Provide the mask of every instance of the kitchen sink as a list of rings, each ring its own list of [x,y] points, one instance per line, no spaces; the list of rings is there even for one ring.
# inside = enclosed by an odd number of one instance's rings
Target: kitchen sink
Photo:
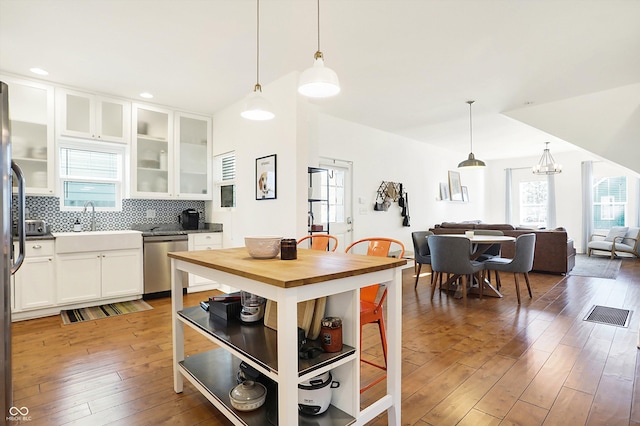
[[[142,248],[142,234],[140,231],[128,230],[120,230],[118,231],[101,231],[79,232],[53,232],[52,234],[55,238],[55,249],[56,253],[92,252],[110,250],[133,249]]]

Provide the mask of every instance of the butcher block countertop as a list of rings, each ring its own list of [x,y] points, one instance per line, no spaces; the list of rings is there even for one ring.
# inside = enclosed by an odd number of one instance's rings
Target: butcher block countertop
[[[406,264],[406,260],[402,259],[330,252],[307,249],[297,249],[297,260],[281,260],[279,256],[272,259],[255,259],[250,257],[245,247],[236,248],[181,252],[169,252],[168,256],[175,259],[207,267],[280,287],[288,288],[311,284],[399,267]]]

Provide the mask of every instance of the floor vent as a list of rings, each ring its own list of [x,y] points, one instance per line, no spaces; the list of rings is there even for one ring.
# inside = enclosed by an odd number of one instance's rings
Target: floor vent
[[[631,312],[630,310],[621,309],[603,306],[594,305],[584,319],[584,321],[588,321],[592,322],[623,327],[627,327],[629,323]]]

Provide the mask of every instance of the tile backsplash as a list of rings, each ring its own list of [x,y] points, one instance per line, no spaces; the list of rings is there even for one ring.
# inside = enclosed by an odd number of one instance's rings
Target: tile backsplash
[[[205,201],[169,200],[122,199],[122,211],[116,212],[108,212],[96,211],[95,215],[96,225],[96,230],[117,230],[130,229],[133,224],[177,223],[179,214],[187,208],[195,208],[200,214],[200,223],[204,224],[205,212]],[[90,230],[90,207],[86,213],[81,212],[74,212],[60,211],[60,201],[58,197],[27,196],[25,203],[27,219],[45,219],[52,232],[66,232],[73,231],[73,225],[77,217],[80,221],[84,231]],[[147,218],[147,210],[155,211],[155,218]],[[17,201],[14,195],[14,206]]]

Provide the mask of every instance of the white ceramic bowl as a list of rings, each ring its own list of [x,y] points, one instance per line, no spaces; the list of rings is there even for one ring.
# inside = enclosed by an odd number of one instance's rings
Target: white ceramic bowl
[[[245,237],[245,245],[251,257],[258,259],[268,259],[276,257],[280,251],[280,244],[282,237],[278,236],[251,236],[249,237]]]

